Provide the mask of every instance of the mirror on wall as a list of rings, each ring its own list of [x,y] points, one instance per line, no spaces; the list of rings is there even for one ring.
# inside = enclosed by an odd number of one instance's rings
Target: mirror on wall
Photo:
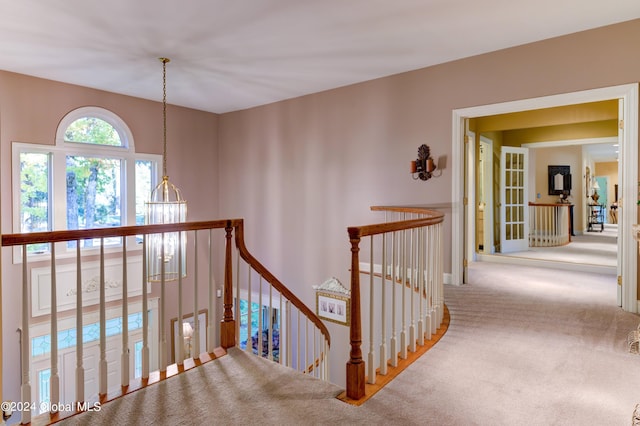
[[[571,191],[571,179],[570,166],[566,165],[548,165],[548,195],[559,195]]]

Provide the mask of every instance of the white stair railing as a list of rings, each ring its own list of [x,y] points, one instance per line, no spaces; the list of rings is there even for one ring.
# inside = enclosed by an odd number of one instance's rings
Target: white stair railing
[[[571,241],[571,224],[570,209],[572,206],[568,204],[545,204],[529,203],[530,214],[529,239],[529,247],[546,247],[559,246],[567,244]]]
[[[436,333],[444,318],[442,250],[443,214],[429,209],[415,208],[375,207],[371,209],[385,211],[385,223],[348,228],[352,248],[351,277],[351,317],[350,338],[352,347],[347,365],[347,398],[358,400],[364,396],[365,371],[367,383],[373,384],[377,383],[377,374],[384,375],[388,373],[387,366],[398,367],[398,359],[406,359]],[[361,286],[360,274],[368,274],[368,286]],[[359,252],[368,253],[368,263],[360,263]],[[368,347],[366,364],[362,358],[361,345]],[[369,332],[363,333],[362,328]]]
[[[15,246],[21,248],[22,312],[20,334],[21,364],[21,404],[39,408],[35,411],[21,410],[21,424],[31,423],[34,415],[49,413],[47,422],[54,422],[79,410],[87,409],[127,392],[136,371],[140,372],[136,388],[184,370],[187,358],[194,358],[189,367],[197,365],[201,347],[211,355],[217,347],[228,348],[238,343],[235,325],[240,324],[239,303],[243,295],[247,296],[251,319],[251,302],[258,300],[260,308],[256,353],[271,360],[325,380],[329,379],[329,334],[322,321],[248,252],[244,244],[243,219],[215,221],[2,235],[2,247],[8,251]],[[182,252],[178,250],[180,268],[177,283],[167,282],[162,265],[160,283],[148,284],[146,254],[149,235],[177,232],[180,237],[194,242],[187,258],[194,267],[186,278],[182,278]],[[39,373],[33,369],[32,329],[44,321],[48,320],[48,347],[38,354],[39,370],[49,370],[47,389],[36,377]],[[191,304],[182,297],[188,287],[193,291],[194,334],[191,354],[184,353],[183,306]],[[141,309],[141,345],[136,353],[129,325],[130,305]],[[85,333],[89,317],[97,316],[97,344],[93,344],[94,355],[88,354]],[[235,236],[238,264],[234,294],[231,262],[232,232]],[[208,307],[207,343],[202,342],[198,313]],[[28,256],[29,244],[49,243],[49,255]],[[213,275],[224,257],[224,290],[216,289]],[[64,372],[65,363],[58,363],[64,356],[60,351],[75,352],[75,368]],[[206,258],[209,276],[204,291],[200,285],[200,261]],[[60,346],[58,335],[72,329],[76,341]],[[129,267],[135,259],[142,264],[140,274],[131,275]],[[82,248],[82,242],[88,240],[99,241],[99,249]],[[107,328],[107,323],[120,317],[118,332]],[[42,276],[50,277],[46,296],[41,290]],[[177,326],[176,334],[168,325],[170,316],[176,316]],[[249,320],[247,344],[252,349],[253,331]],[[208,233],[207,247],[200,247],[202,232]],[[171,348],[166,344],[170,335],[175,335],[177,343]],[[169,353],[173,353],[176,366],[169,371]],[[32,312],[32,305],[48,307],[45,312]],[[32,283],[35,268],[45,271]],[[59,331],[59,324],[70,322],[70,329]],[[224,309],[220,311],[218,299],[224,295]],[[137,237],[142,243],[129,249]],[[121,244],[104,244],[120,238]],[[154,310],[153,322],[149,318],[150,308]],[[97,359],[94,365],[87,365],[89,359]],[[32,304],[32,294],[40,300]],[[87,270],[94,275],[87,280]],[[220,338],[214,327],[220,327]],[[241,266],[247,270],[241,276]],[[153,369],[159,372],[152,378]]]

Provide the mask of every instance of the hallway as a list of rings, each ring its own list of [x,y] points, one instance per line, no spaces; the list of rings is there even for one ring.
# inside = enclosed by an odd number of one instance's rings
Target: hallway
[[[556,247],[530,247],[525,251],[502,254],[498,253],[491,255],[478,255],[478,260],[491,262],[543,266],[572,270],[586,270],[606,274],[617,275],[617,259],[618,251],[617,242],[618,224],[605,224],[603,232],[586,232],[572,237],[572,241],[567,245]]]
[[[532,425],[625,425],[629,422],[636,403],[640,402],[637,384],[640,379],[639,356],[628,352],[626,341],[628,332],[637,327],[640,316],[623,311],[615,305],[615,282],[609,281],[599,274],[515,265],[481,263],[473,263],[469,268],[470,284],[459,286],[445,286],[445,300],[451,312],[451,327],[439,343],[364,406],[379,414],[400,409],[394,424],[418,424],[417,407],[424,416],[423,424]]]

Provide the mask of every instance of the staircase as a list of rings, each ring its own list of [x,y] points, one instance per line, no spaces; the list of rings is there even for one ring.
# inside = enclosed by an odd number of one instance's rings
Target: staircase
[[[335,408],[336,398],[360,405],[436,342],[446,330],[448,318],[442,295],[442,213],[423,208],[373,207],[374,211],[385,210],[385,223],[348,228],[352,254],[349,317],[350,350],[345,391],[329,383],[330,337],[324,322],[250,253],[244,244],[244,221],[239,219],[84,230],[2,235],[3,250],[13,250],[20,260],[9,274],[18,277],[23,315],[20,328],[21,376],[21,402],[35,408],[19,412],[21,423],[47,424],[65,419],[72,423],[91,416],[91,423],[109,420],[101,413],[117,410],[144,398],[145,410],[131,408],[130,416],[145,415],[144,423],[165,421],[188,406],[190,412],[198,413],[197,400],[205,406],[224,395],[244,389],[234,400],[248,399],[251,412],[263,398],[266,410],[280,399],[330,399],[331,415],[342,410]],[[147,277],[146,259],[152,239],[164,240],[166,234],[177,234],[186,239],[186,252],[173,255],[186,256],[188,275],[179,271],[176,282],[170,282],[164,275],[153,285]],[[226,376],[205,381],[215,394],[204,400],[174,385],[201,379],[210,369]],[[157,409],[147,409],[147,395],[165,394],[180,401],[184,392],[187,398],[170,410],[168,401],[160,402]],[[50,248],[46,254],[28,256],[28,244],[44,244]],[[95,332],[95,355],[87,350],[88,326]],[[248,378],[228,369],[233,362],[247,367]],[[95,249],[80,249],[82,240],[99,241]],[[360,252],[368,253],[368,263],[358,261]],[[304,383],[297,392],[291,386],[299,379]],[[66,336],[84,336],[81,345]],[[140,309],[139,324],[135,324],[135,309]],[[360,348],[368,347],[366,364]],[[361,285],[361,276],[367,277],[369,285]]]

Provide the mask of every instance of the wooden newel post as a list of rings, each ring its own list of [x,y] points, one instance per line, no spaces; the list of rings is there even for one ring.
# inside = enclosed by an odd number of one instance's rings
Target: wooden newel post
[[[351,269],[351,281],[350,328],[350,341],[351,347],[350,354],[350,358],[346,365],[346,388],[347,397],[353,399],[359,399],[365,396],[365,364],[362,358],[361,343],[362,343],[361,326],[359,268],[359,246],[360,238],[359,233],[349,230],[352,256]]]
[[[233,228],[229,222],[225,228],[226,234],[225,259],[224,290],[223,305],[224,309],[223,318],[221,324],[221,345],[224,349],[235,346],[235,321],[233,315],[233,291],[232,268],[232,253],[231,244]]]

